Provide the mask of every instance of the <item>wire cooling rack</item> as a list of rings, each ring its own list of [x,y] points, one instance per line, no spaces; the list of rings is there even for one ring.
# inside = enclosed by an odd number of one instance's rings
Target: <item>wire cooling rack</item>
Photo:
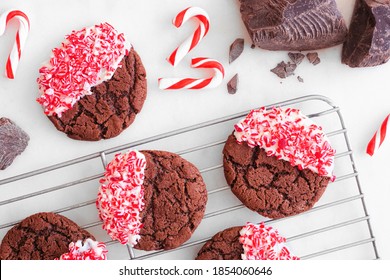
[[[300,109],[324,129],[336,151],[335,168],[336,181],[330,184],[321,199],[311,210],[296,216],[274,220],[270,220],[249,210],[232,194],[223,174],[222,159],[222,150],[226,139],[233,130],[233,125],[249,112],[244,112],[123,145],[6,179],[0,180],[0,240],[4,237],[7,231],[25,217],[40,211],[52,211],[68,217],[89,231],[100,241],[106,242],[109,252],[109,259],[194,259],[203,244],[219,231],[232,226],[244,225],[248,222],[258,223],[262,221],[277,228],[281,234],[287,237],[288,245],[293,252],[302,259],[375,259],[379,258],[371,225],[347,133],[340,110],[330,99],[319,95],[311,95],[274,104],[268,106],[288,106]],[[174,250],[149,252],[136,250],[112,240],[102,229],[95,206],[95,199],[104,168],[116,153],[127,151],[130,148],[163,150],[175,152],[195,164],[201,172],[208,190],[208,201],[204,218],[190,240]]]

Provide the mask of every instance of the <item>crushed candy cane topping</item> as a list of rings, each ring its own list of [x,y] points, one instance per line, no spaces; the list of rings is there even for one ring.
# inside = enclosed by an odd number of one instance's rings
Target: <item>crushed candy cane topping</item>
[[[285,245],[286,239],[279,235],[278,231],[269,226],[266,226],[263,222],[258,225],[247,223],[246,226],[241,229],[240,233],[239,242],[243,245],[244,253],[240,256],[244,260],[299,260],[299,258],[291,254],[287,247]]]
[[[92,94],[91,87],[95,86],[111,78],[118,67],[121,67],[120,63],[124,56],[128,54],[130,49],[126,41],[123,33],[119,33],[109,23],[102,23],[92,27],[84,28],[79,31],[74,31],[69,35],[65,36],[65,40],[59,48],[53,49],[51,58],[39,71],[40,75],[37,80],[39,87],[40,97],[37,98],[37,102],[43,105],[45,114],[50,115],[56,115],[59,117],[66,111],[73,107],[75,103],[84,96]]]
[[[253,110],[242,120],[234,126],[235,130],[234,134],[239,144],[245,142],[251,147],[259,146],[265,150],[268,156],[275,156],[279,159],[289,161],[292,166],[297,166],[300,170],[304,169],[308,169],[322,176],[330,177],[333,181],[335,178],[332,174],[334,166],[334,157],[336,152],[331,146],[321,127],[315,124],[306,116],[302,114],[300,110],[288,108],[273,108],[268,110],[264,107],[259,109]]]
[[[140,212],[144,210],[145,206],[143,185],[144,177],[144,172],[146,165],[146,160],[143,154],[135,150],[131,150],[124,154],[117,154],[113,160],[107,165],[104,178],[100,180],[101,186],[100,186],[96,203],[100,218],[103,222],[103,229],[106,230],[112,239],[117,240],[122,244],[129,243],[132,247],[137,243],[140,237],[139,233],[143,225],[141,222]]]
[[[82,240],[78,240],[76,243],[72,242],[69,245],[69,252],[65,253],[60,256],[59,260],[106,260],[108,251],[107,252],[106,245],[102,242],[98,242],[88,238],[83,242]]]

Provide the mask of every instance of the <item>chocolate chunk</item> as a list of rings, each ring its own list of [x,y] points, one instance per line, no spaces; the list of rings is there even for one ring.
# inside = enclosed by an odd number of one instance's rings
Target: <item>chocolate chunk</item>
[[[0,170],[3,170],[12,164],[13,160],[24,151],[28,144],[29,136],[19,127],[8,118],[0,118]]]
[[[312,52],[314,53],[309,53],[306,55],[310,63],[313,63],[311,64],[316,65],[320,63],[321,61],[319,57],[317,52]]]
[[[289,62],[287,64],[283,61],[282,61],[274,68],[270,70],[271,72],[275,73],[278,77],[283,78],[285,78],[294,74],[294,72],[297,66],[296,64]]]
[[[228,82],[227,87],[228,93],[231,94],[235,94],[237,90],[238,82],[238,74],[235,74],[232,79]]]
[[[294,64],[298,65],[302,62],[305,57],[305,55],[301,53],[295,53],[289,52],[288,55],[290,59],[291,59]]]
[[[342,55],[342,62],[352,67],[370,67],[380,65],[386,63],[390,58],[390,0],[384,0],[378,1],[370,0],[356,0],[355,6],[347,39],[343,46]]]
[[[344,42],[347,34],[347,28],[344,20],[336,5],[335,0],[240,0],[241,5],[240,10],[243,21],[247,29],[254,44],[261,48],[271,50],[312,50],[330,47],[340,44]]]
[[[231,43],[229,54],[229,63],[231,63],[239,57],[243,51],[244,47],[244,39],[237,38],[232,44]]]
[[[303,78],[299,76],[297,76],[298,81],[302,83],[304,82]]]

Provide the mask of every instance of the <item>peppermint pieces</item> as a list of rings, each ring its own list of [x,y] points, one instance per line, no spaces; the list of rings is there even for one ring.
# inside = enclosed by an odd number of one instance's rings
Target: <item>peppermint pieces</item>
[[[299,258],[291,254],[287,247],[285,245],[286,239],[279,235],[278,231],[269,226],[266,226],[263,222],[258,225],[247,223],[240,232],[239,242],[243,245],[244,252],[241,256],[243,260],[299,260]]]
[[[321,127],[315,124],[298,109],[293,109],[273,108],[269,110],[265,108],[261,108],[256,110],[252,110],[245,118],[235,125],[235,130],[234,135],[239,143],[245,142],[251,147],[259,146],[265,150],[268,156],[275,156],[279,159],[286,160],[293,166],[297,166],[299,170],[308,169],[322,176],[331,177],[333,181],[336,178],[332,175],[334,164],[334,157],[336,152],[331,146]]]
[[[91,87],[95,86],[111,78],[124,56],[128,54],[130,48],[125,45],[127,45],[123,34],[118,32],[109,23],[104,23],[78,31],[74,31],[65,37],[65,41],[62,43],[61,47],[53,49],[51,59],[43,66],[38,70],[40,75],[37,80],[41,96],[37,98],[37,102],[43,105],[45,113],[50,116],[55,114],[59,117],[66,111],[73,107],[76,102],[86,95],[92,94]]]
[[[106,167],[105,177],[100,180],[101,185],[98,194],[96,204],[100,218],[103,222],[103,229],[106,230],[112,239],[117,240],[122,244],[129,244],[133,246],[137,243],[140,237],[139,233],[142,227],[140,214],[145,207],[143,183],[144,179],[144,172],[146,165],[146,160],[144,155],[137,151],[131,150],[124,154],[117,154],[113,160]]]
[[[107,252],[106,245],[102,242],[98,242],[88,238],[89,239],[83,240],[85,241],[79,240],[76,243],[72,242],[69,245],[69,253],[62,254],[59,259],[62,260],[106,260],[108,251]]]

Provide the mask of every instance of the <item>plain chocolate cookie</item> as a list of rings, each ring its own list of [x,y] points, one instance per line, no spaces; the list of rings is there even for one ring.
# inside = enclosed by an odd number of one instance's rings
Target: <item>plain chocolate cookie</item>
[[[122,67],[118,67],[111,79],[91,88],[93,94],[85,96],[78,101],[72,108],[62,114],[61,119],[57,116],[49,116],[49,118],[58,130],[63,132],[73,139],[95,141],[115,137],[132,124],[136,116],[141,110],[147,95],[147,87],[146,72],[141,60],[134,48],[131,48],[130,53],[121,60]]]
[[[310,209],[320,198],[324,192],[330,180],[330,177],[320,176],[314,172],[308,169],[300,170],[296,167],[291,166],[289,162],[283,160],[279,160],[274,156],[267,156],[265,151],[261,148],[257,146],[253,148],[249,147],[246,143],[238,144],[234,135],[235,134],[231,134],[226,141],[223,151],[223,164],[225,177],[233,192],[242,202],[247,207],[263,216],[271,218],[280,218],[295,215]]]
[[[189,239],[203,218],[207,201],[207,193],[205,184],[198,169],[191,163],[176,154],[164,151],[154,151],[149,150],[140,152],[145,155],[146,160],[145,177],[143,185],[144,189],[145,208],[141,213],[141,217],[143,225],[140,234],[141,237],[134,248],[144,250],[157,250],[162,249],[166,250],[176,248]]]
[[[207,241],[200,250],[197,255],[196,260],[242,260],[241,256],[244,252],[243,246],[239,241],[241,226],[232,227],[219,232],[212,237],[211,240]]]
[[[9,230],[2,241],[0,248],[0,260],[53,260],[60,257],[64,253],[68,252],[69,243],[88,238],[96,239],[88,232],[80,228],[76,223],[61,215],[49,212],[43,212],[32,215],[26,218]]]

